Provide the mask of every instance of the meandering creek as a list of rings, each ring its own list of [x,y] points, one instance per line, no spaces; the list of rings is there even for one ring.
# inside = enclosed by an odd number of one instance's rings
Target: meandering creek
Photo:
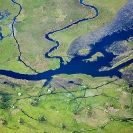
[[[133,36],[133,30],[131,29],[126,30],[122,30],[118,32],[115,32],[109,36],[104,37],[101,41],[96,43],[96,44],[91,51],[91,55],[97,51],[103,53],[104,57],[99,57],[97,61],[90,62],[90,61],[87,62],[83,60],[90,58],[90,54],[86,56],[76,56],[69,62],[65,65],[64,63],[63,65],[63,60],[61,57],[57,56],[52,57],[48,55],[51,52],[59,46],[61,44],[57,41],[59,40],[55,40],[49,37],[50,34],[54,34],[55,32],[59,32],[63,30],[65,30],[78,23],[83,22],[90,19],[93,19],[98,16],[98,10],[96,7],[89,5],[83,3],[83,0],[79,0],[80,4],[87,6],[94,9],[96,13],[92,18],[84,18],[73,23],[69,25],[58,30],[53,31],[48,33],[45,35],[46,39],[55,43],[55,46],[50,49],[45,55],[45,57],[50,58],[59,58],[60,60],[60,68],[59,68],[55,70],[50,70],[40,73],[29,75],[31,74],[21,74],[16,72],[5,70],[0,70],[0,74],[3,75],[14,78],[18,79],[33,80],[40,80],[45,79],[50,80],[52,76],[59,74],[78,74],[78,73],[90,75],[94,77],[96,77],[101,76],[99,77],[106,76],[114,76],[114,75],[120,78],[121,78],[121,72],[119,72],[119,68],[120,69],[132,63],[133,63],[133,59],[130,60],[110,70],[106,71],[99,71],[100,68],[104,66],[111,67],[110,62],[113,61],[111,60],[117,56],[112,54],[114,53],[109,53],[104,49],[103,48],[107,46],[112,44],[113,42],[122,40],[126,40],[131,36]],[[14,24],[17,17],[20,13],[22,9],[22,6],[14,0],[12,0],[13,3],[18,5],[20,6],[20,10],[18,14],[14,17],[14,21],[12,23],[12,27],[14,39],[15,39],[17,44],[18,44],[18,49],[20,53],[19,59],[20,58],[22,53],[21,54],[20,46],[14,34]]]

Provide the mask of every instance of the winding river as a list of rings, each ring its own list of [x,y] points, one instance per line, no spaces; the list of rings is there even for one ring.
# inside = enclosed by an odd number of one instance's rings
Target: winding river
[[[19,11],[17,15],[15,16],[14,17],[11,23],[12,29],[12,33],[13,37],[16,42],[16,43],[18,46],[19,56],[18,57],[18,61],[22,62],[25,66],[29,68],[33,71],[37,73],[37,71],[31,67],[26,64],[21,58],[22,54],[20,47],[20,45],[17,39],[16,38],[14,29],[14,25],[18,16],[19,16],[22,10],[22,8],[21,4],[17,3],[15,0],[11,0],[13,3],[19,6]]]
[[[77,21],[73,23],[71,23],[71,24],[64,27],[60,29],[56,30],[53,31],[46,34],[45,37],[46,39],[56,44],[55,45],[55,46],[50,49],[45,55],[46,58],[59,58],[60,59],[60,63],[63,63],[63,59],[59,56],[52,56],[54,57],[49,56],[49,52],[50,53],[56,49],[57,49],[59,45],[60,45],[58,41],[53,39],[48,36],[57,32],[59,32],[63,30],[65,30],[73,26],[74,25],[75,25],[84,21],[96,18],[98,15],[98,9],[96,7],[86,4],[83,3],[83,0],[79,0],[79,3],[84,6],[86,6],[90,8],[94,9],[95,13],[96,14],[92,17],[88,18],[84,18]]]
[[[111,44],[115,41],[123,40],[127,40],[130,36],[133,36],[133,30],[131,29],[124,31],[126,30],[122,30],[116,33],[115,31],[111,36],[107,36],[103,38],[102,39],[99,43],[98,41],[97,43],[91,51],[91,54],[95,53],[98,49],[98,51],[103,53],[104,55],[104,57],[99,57],[97,61],[91,62],[90,61],[86,62],[84,60],[89,58],[90,56],[90,54],[86,56],[77,56],[73,58],[70,62],[65,65],[64,63],[63,65],[63,60],[61,57],[57,56],[52,57],[48,55],[51,52],[55,49],[60,45],[58,41],[53,39],[49,37],[50,34],[54,34],[55,32],[59,32],[68,28],[69,28],[74,25],[87,20],[92,19],[93,19],[98,16],[98,11],[96,7],[89,5],[83,3],[83,0],[79,0],[80,4],[87,6],[94,9],[96,14],[91,18],[84,18],[73,23],[69,25],[58,30],[53,31],[46,34],[45,37],[45,38],[54,43],[55,43],[55,46],[50,49],[45,55],[45,57],[50,58],[59,58],[60,60],[60,68],[59,68],[55,70],[50,70],[40,73],[29,75],[31,74],[21,74],[16,72],[5,70],[0,70],[0,74],[3,75],[17,79],[30,80],[35,80],[33,81],[45,79],[49,80],[53,77],[52,76],[59,74],[78,74],[78,73],[90,75],[94,77],[98,77],[109,76],[111,77],[115,75],[116,76],[120,78],[122,77],[121,72],[118,70],[132,63],[133,61],[133,59],[130,60],[120,65],[119,65],[113,69],[106,71],[101,71],[100,73],[99,69],[103,66],[111,67],[110,62],[113,61],[111,60],[117,56],[112,54],[114,53],[108,53],[106,50],[102,49],[106,46]],[[19,60],[23,62],[24,63],[20,58],[22,54],[20,50],[20,46],[15,36],[14,31],[14,24],[18,15],[19,15],[22,9],[22,6],[14,0],[10,0],[15,4],[16,4],[20,7],[20,11],[19,12],[14,18],[12,24],[12,30],[13,36],[16,41],[16,42],[18,45],[18,49],[20,53]],[[26,66],[29,67],[32,69],[30,66]]]

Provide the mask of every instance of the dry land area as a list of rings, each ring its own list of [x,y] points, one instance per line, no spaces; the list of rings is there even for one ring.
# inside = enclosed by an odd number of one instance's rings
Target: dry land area
[[[44,57],[45,53],[55,44],[45,39],[45,34],[52,31],[59,29],[71,23],[83,18],[90,17],[94,15],[94,10],[90,8],[80,5],[78,0],[68,1],[69,0],[63,1],[56,1],[52,0],[46,1],[37,1],[39,2],[29,1],[17,0],[17,2],[21,4],[23,8],[22,12],[18,17],[15,24],[15,33],[18,41],[20,45],[20,49],[22,53],[21,59],[28,65],[40,72],[45,71],[50,69],[54,69],[59,67],[59,61],[56,59],[48,59]],[[72,41],[77,37],[95,30],[102,26],[103,26],[110,22],[115,16],[117,12],[128,0],[122,0],[121,2],[113,1],[109,2],[105,0],[95,1],[91,1],[85,0],[84,3],[88,3],[97,7],[99,11],[99,15],[96,19],[85,21],[76,25],[74,25],[70,28],[54,34],[49,36],[60,42],[59,48],[51,53],[52,56],[55,55],[61,56],[65,61],[69,61],[67,54],[67,51]],[[27,68],[23,68],[25,67],[22,63],[17,61],[18,55],[19,57],[18,48],[13,38],[5,38],[0,44],[2,48],[3,52],[1,50],[0,54],[5,57],[0,59],[1,65],[2,63],[1,69],[5,69],[12,70],[26,73],[33,73]],[[7,0],[6,2],[1,2],[2,4],[0,6],[2,10],[8,9],[11,14],[8,18],[0,22],[0,24],[7,24],[9,25],[13,17],[18,14],[19,8],[17,5],[13,5],[11,1]],[[11,51],[8,51],[7,51],[6,45]],[[11,56],[9,56],[8,52],[10,52]],[[11,60],[7,62],[8,58]],[[4,31],[4,34],[8,32]],[[12,65],[16,63],[18,65]],[[3,54],[4,50],[6,52]],[[20,70],[19,68],[22,68],[21,71]],[[10,34],[9,28],[8,31]]]
[[[133,128],[132,115],[133,117],[132,89],[128,86],[124,80],[115,77],[111,78],[108,77],[104,78],[92,78],[91,76],[83,75],[78,75],[78,82],[80,78],[83,82],[78,85],[70,85],[64,88],[67,84],[65,83],[63,87],[60,86],[53,87],[49,86],[43,87],[45,80],[37,82],[32,82],[19,80],[15,80],[7,78],[1,76],[0,81],[0,119],[1,123],[0,125],[1,133],[7,133],[22,132],[28,133],[29,131],[32,133],[40,132],[41,133],[83,133],[111,133],[115,132],[124,133],[132,133]],[[77,79],[77,75],[70,75],[72,76],[63,75],[54,76],[53,82],[57,83],[60,77],[64,82],[70,79],[76,81]],[[6,84],[1,84],[6,81]]]
[[[89,75],[81,74],[75,74],[71,75],[63,74],[58,75],[54,75],[50,81],[43,80],[37,81],[19,80],[0,75],[0,133],[80,133],[132,133],[133,129],[133,86],[128,85],[126,81],[117,77],[93,77]],[[15,0],[22,5],[23,9],[21,13],[18,17],[15,24],[15,35],[20,45],[20,49],[22,53],[21,59],[28,65],[39,72],[58,68],[60,64],[59,60],[54,58],[45,58],[44,55],[49,49],[55,45],[55,44],[45,39],[45,34],[52,31],[59,29],[72,23],[80,19],[94,16],[94,10],[90,8],[80,5],[78,0],[27,0]],[[70,61],[67,54],[70,44],[79,36],[87,34],[107,24],[112,21],[116,14],[125,4],[127,0],[117,1],[119,0],[84,0],[84,2],[93,5],[99,9],[99,16],[94,19],[85,21],[77,25],[73,25],[71,28],[49,35],[54,39],[59,41],[60,45],[57,50],[55,50],[49,55],[54,56],[61,56],[66,63]],[[27,68],[22,62],[18,61],[18,57],[20,54],[18,50],[18,46],[12,36],[4,38],[0,43],[0,70],[10,70],[21,73],[31,74],[35,73],[31,69]],[[11,20],[19,12],[19,6],[14,4],[9,0],[1,0],[0,5],[0,12],[6,9],[12,14],[6,19],[0,21],[0,27],[2,27],[2,34],[5,36],[11,34]],[[121,56],[121,53],[112,67],[113,68],[132,58],[133,54],[128,55],[130,51],[126,51]],[[103,53],[98,52],[86,61],[96,61],[98,57],[103,57]],[[86,54],[91,49],[82,49],[79,54]],[[121,71],[129,70],[133,68],[133,64],[124,68]],[[132,46],[133,41],[123,42]],[[46,87],[43,85],[47,83]],[[132,76],[130,82],[133,78]]]

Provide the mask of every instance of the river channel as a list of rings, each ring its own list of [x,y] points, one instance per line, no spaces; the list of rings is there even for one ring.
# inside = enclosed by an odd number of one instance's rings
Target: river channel
[[[123,40],[129,40],[127,39],[131,36],[133,36],[133,30],[131,29],[126,30],[122,30],[118,32],[114,32],[111,36],[107,36],[103,38],[102,39],[102,40],[95,45],[91,51],[91,54],[95,53],[98,49],[98,52],[100,52],[104,54],[104,57],[100,57],[95,61],[92,62],[88,61],[86,63],[85,59],[87,59],[91,56],[90,55],[84,56],[77,56],[71,59],[71,61],[66,64],[63,64],[63,60],[61,57],[57,56],[52,57],[48,55],[51,52],[55,49],[57,49],[60,44],[58,40],[55,40],[49,37],[50,34],[54,34],[55,32],[59,32],[63,30],[66,30],[72,26],[79,23],[83,22],[87,20],[96,18],[98,15],[98,10],[96,7],[89,5],[83,3],[83,0],[79,0],[79,3],[90,8],[93,8],[95,11],[95,16],[94,16],[91,18],[84,18],[73,23],[69,25],[58,30],[53,31],[46,34],[45,37],[45,38],[54,43],[55,43],[55,46],[50,49],[45,55],[46,58],[56,58],[60,59],[60,68],[59,68],[55,70],[50,70],[40,73],[29,75],[31,74],[21,74],[16,72],[5,70],[0,70],[0,74],[3,75],[17,79],[30,80],[34,80],[34,81],[38,80],[42,80],[45,79],[50,80],[52,76],[59,74],[85,74],[90,75],[94,77],[99,77],[108,76],[113,77],[111,76],[116,76],[120,78],[122,77],[121,72],[118,70],[124,67],[133,63],[133,59],[130,60],[110,70],[100,71],[98,70],[104,66],[111,67],[110,62],[117,56],[112,54],[114,53],[108,53],[106,50],[102,49],[108,45],[111,45],[113,42]],[[14,17],[14,21],[12,23],[12,27],[14,39],[15,39],[17,44],[18,44],[18,49],[20,53],[19,59],[21,56],[21,51],[20,46],[14,34],[14,24],[16,20],[22,9],[22,6],[15,1],[16,0],[11,0],[13,3],[18,5],[19,7],[20,5],[20,10],[18,14]]]

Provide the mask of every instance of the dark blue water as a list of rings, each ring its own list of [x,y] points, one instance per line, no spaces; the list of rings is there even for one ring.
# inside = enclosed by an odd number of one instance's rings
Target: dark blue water
[[[5,19],[11,15],[12,14],[7,11],[9,10],[5,10],[1,12],[0,13],[0,21],[4,20]],[[4,36],[2,34],[2,28],[0,26],[0,40],[1,42],[4,38]]]
[[[7,11],[9,10],[5,10],[1,12],[0,13],[0,21],[5,19],[12,14]]]
[[[61,57],[58,57],[54,56],[54,59],[55,58],[59,58],[61,61],[60,68],[59,68],[55,70],[50,70],[40,73],[31,75],[27,74],[22,74],[11,71],[4,70],[0,70],[0,74],[3,75],[14,78],[18,79],[35,80],[40,80],[45,79],[50,80],[52,76],[59,74],[78,74],[78,73],[90,75],[94,77],[98,77],[109,76],[111,77],[115,75],[116,76],[120,78],[121,78],[121,73],[119,72],[119,68],[120,69],[132,63],[133,63],[133,59],[130,60],[122,64],[111,70],[107,71],[102,71],[100,72],[99,70],[102,66],[111,67],[110,63],[116,56],[111,53],[108,53],[104,48],[112,44],[113,42],[118,41],[126,40],[131,36],[133,36],[133,30],[130,29],[126,31],[124,30],[122,30],[116,33],[115,31],[112,35],[104,37],[101,41],[96,43],[93,47],[89,55],[85,56],[77,56],[70,61],[70,62],[65,65],[62,63],[63,61]],[[96,11],[96,15],[94,17],[90,18],[85,18],[67,26],[59,30],[53,31],[54,32],[49,32],[45,37],[50,41],[54,42],[57,45],[55,46],[49,50],[45,56],[48,58],[53,58],[53,57],[48,56],[48,54],[60,45],[58,41],[54,40],[53,39],[49,37],[49,35],[66,29],[70,27],[75,24],[77,24],[86,20],[94,18],[98,15],[98,11],[95,7],[88,5],[83,4],[83,0],[80,0],[80,3],[86,6],[88,6],[92,8]],[[86,62],[83,60],[90,58],[95,52],[100,52],[104,54],[104,57],[99,57],[97,61],[91,62]],[[14,38],[16,41],[17,44],[18,42],[14,35]],[[13,23],[12,28],[14,31],[14,25]],[[14,23],[16,19],[16,15],[14,18]],[[16,2],[13,0],[11,1],[14,2],[16,5]],[[18,44],[18,48],[20,51],[20,48]],[[21,8],[21,5],[17,3],[18,4]],[[18,14],[19,15],[20,11]]]
[[[115,75],[116,76],[120,78],[121,78],[121,73],[119,72],[119,68],[120,69],[132,63],[133,63],[133,59],[130,60],[120,65],[113,69],[112,70],[99,72],[99,69],[103,66],[111,67],[109,66],[111,66],[109,62],[111,62],[113,58],[117,57],[111,53],[106,52],[106,50],[104,50],[104,46],[107,46],[107,39],[108,41],[108,45],[115,41],[122,40],[126,40],[129,36],[133,35],[132,29],[131,31],[121,31],[121,33],[115,33],[111,36],[108,36],[102,40],[102,41],[98,43],[89,55],[85,57],[84,56],[80,56],[73,58],[67,65],[61,64],[60,68],[59,68],[55,70],[51,70],[33,75],[24,74],[20,74],[15,72],[3,70],[0,70],[0,74],[4,75],[18,79],[35,80],[40,80],[45,79],[50,80],[52,76],[59,74],[74,74],[78,73],[92,75],[90,76],[97,77],[109,76],[111,77]],[[92,62],[86,62],[82,60],[89,58],[95,51],[96,53],[96,49],[104,54],[105,57],[101,57],[97,59],[99,60]]]
[[[3,40],[4,37],[3,36],[1,30],[0,32],[0,41]]]

